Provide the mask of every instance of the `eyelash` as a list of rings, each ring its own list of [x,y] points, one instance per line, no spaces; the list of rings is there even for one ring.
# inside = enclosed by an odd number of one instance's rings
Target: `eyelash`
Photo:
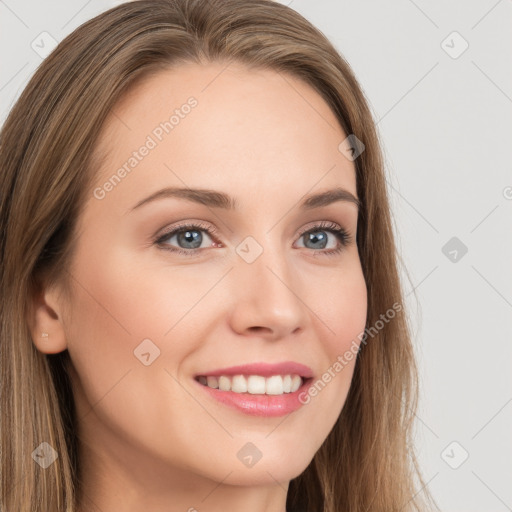
[[[200,223],[192,224],[185,224],[173,227],[172,229],[157,237],[154,242],[160,249],[169,251],[178,254],[189,256],[193,256],[203,249],[184,249],[164,244],[164,241],[175,235],[187,230],[194,231],[205,231],[212,239],[216,238],[217,230],[209,225],[204,225]],[[340,243],[338,247],[334,249],[322,250],[318,250],[310,249],[314,252],[319,252],[325,255],[332,256],[340,253],[351,241],[351,237],[347,231],[331,221],[323,221],[313,226],[308,228],[300,233],[298,239],[311,232],[320,231],[328,231],[336,235]]]

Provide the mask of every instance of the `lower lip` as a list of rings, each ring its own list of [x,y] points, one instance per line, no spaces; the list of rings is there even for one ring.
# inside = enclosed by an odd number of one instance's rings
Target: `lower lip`
[[[260,394],[238,393],[211,388],[196,381],[199,386],[214,399],[228,406],[250,415],[268,417],[277,417],[289,414],[297,410],[305,404],[300,401],[298,397],[305,397],[313,379],[306,379],[301,386],[295,392],[287,393],[280,395],[266,395]]]

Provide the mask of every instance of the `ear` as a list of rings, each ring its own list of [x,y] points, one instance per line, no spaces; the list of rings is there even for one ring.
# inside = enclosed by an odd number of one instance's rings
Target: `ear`
[[[58,287],[47,288],[39,282],[29,292],[27,312],[28,317],[27,322],[32,338],[34,344],[39,351],[43,353],[52,354],[61,352],[67,349],[67,344],[59,298],[59,291]]]

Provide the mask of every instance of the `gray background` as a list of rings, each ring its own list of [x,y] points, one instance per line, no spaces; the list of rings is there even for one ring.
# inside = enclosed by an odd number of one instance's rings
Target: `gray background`
[[[512,390],[510,373],[512,308],[512,182],[510,151],[512,136],[512,0],[451,2],[417,0],[373,1],[283,0],[322,30],[350,62],[369,100],[384,146],[399,248],[404,263],[403,276],[420,367],[422,396],[418,413],[416,442],[426,482],[442,511],[497,512],[512,510]],[[39,63],[45,50],[51,47],[51,37],[59,41],[81,23],[117,3],[97,0],[49,1],[45,2],[0,0],[0,123]]]

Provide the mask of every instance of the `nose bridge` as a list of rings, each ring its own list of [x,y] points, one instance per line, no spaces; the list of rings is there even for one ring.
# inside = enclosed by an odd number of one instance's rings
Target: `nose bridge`
[[[233,320],[237,330],[263,328],[277,336],[285,336],[304,326],[306,311],[300,297],[299,281],[300,277],[293,268],[289,260],[289,254],[276,242],[271,243],[270,237],[265,238],[265,243],[260,244],[249,237],[237,247],[238,257],[234,274],[236,300]]]

